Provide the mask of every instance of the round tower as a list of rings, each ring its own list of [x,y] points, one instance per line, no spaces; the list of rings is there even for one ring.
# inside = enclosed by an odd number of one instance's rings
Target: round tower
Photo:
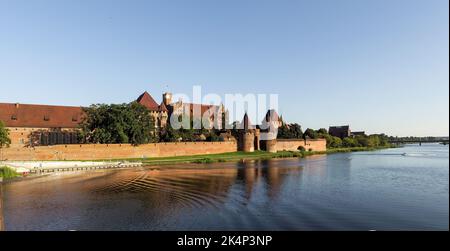
[[[247,131],[241,133],[241,150],[244,152],[254,152],[255,148],[254,147],[254,143],[255,135],[253,131]]]
[[[276,153],[277,151],[276,147],[277,141],[278,140],[275,139],[271,140],[266,140],[264,141],[265,149],[267,152]]]
[[[238,146],[240,151],[249,152],[254,152],[255,150],[255,130],[251,124],[247,114],[246,112],[245,114],[242,122],[243,128],[239,129],[239,142]]]

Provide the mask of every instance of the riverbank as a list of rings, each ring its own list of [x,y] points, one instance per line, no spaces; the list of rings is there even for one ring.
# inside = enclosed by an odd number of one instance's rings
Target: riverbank
[[[339,153],[366,151],[372,151],[384,149],[390,147],[353,147],[349,148],[332,148],[325,151],[281,151],[274,153],[264,151],[246,152],[237,152],[218,154],[197,155],[191,156],[164,157],[140,159],[126,159],[122,161],[138,161],[142,163],[142,165],[163,165],[170,164],[193,163],[208,163],[223,162],[238,161],[259,160],[263,160],[279,158],[302,158],[315,155]]]
[[[148,158],[118,159],[103,160],[83,161],[33,161],[8,163],[4,170],[6,170],[4,180],[19,177],[21,173],[14,170],[26,168],[28,174],[38,174],[59,172],[68,171],[79,171],[99,169],[122,168],[142,166],[150,166],[176,164],[199,163],[234,162],[239,162],[257,160],[264,160],[280,158],[304,158],[309,156],[318,155],[349,152],[368,151],[380,150],[388,147],[353,147],[349,148],[332,148],[325,151],[281,151],[274,153],[264,151],[246,152],[235,152],[216,154],[193,155],[187,156],[164,157]]]

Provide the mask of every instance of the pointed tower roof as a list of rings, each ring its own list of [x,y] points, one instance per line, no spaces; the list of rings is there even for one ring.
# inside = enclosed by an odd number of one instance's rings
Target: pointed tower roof
[[[280,117],[276,111],[275,109],[271,109],[267,111],[265,119],[267,122],[278,121],[280,121]]]
[[[250,121],[247,113],[244,114],[246,115],[244,115],[242,123],[243,127],[242,129],[247,130],[252,129],[254,128],[251,123]]]
[[[158,104],[155,101],[147,91],[146,91],[138,97],[137,102],[144,106],[150,110],[158,110],[159,108]]]
[[[168,110],[165,104],[164,105],[164,101],[162,102],[161,103],[159,107],[159,111],[168,112]]]

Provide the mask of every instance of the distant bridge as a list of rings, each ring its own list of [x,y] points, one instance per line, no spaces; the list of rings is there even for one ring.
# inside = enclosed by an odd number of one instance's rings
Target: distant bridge
[[[440,139],[436,138],[438,139],[397,139],[389,140],[389,143],[398,144],[411,144],[416,143],[414,144],[431,143],[436,143],[449,144],[449,139]]]

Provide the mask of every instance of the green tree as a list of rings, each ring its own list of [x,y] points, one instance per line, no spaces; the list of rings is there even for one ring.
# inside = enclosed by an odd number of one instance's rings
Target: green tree
[[[327,135],[328,133],[328,131],[324,128],[319,128],[321,129],[317,130],[317,133],[321,135]]]
[[[3,160],[3,148],[5,147],[9,147],[9,146],[11,143],[11,141],[9,137],[9,130],[7,129],[2,121],[0,121],[0,152],[1,150],[0,156],[0,160]]]
[[[308,128],[307,128],[304,133],[304,135],[303,133],[304,138],[309,137],[311,139],[317,139],[319,135],[317,133],[315,130]]]
[[[165,142],[174,142],[178,141],[179,137],[180,139],[181,137],[178,132],[179,131],[174,129],[169,125],[161,131],[160,141]]]
[[[349,137],[347,137],[342,140],[342,146],[345,147],[356,147],[360,146],[358,142],[355,138]]]
[[[357,144],[363,147],[368,147],[369,145],[369,141],[367,136],[359,135],[355,137],[355,140],[359,143]]]
[[[300,125],[296,123],[292,124],[287,124],[283,123],[278,129],[278,131],[277,138],[282,139],[298,139],[303,138],[303,132]]]
[[[299,139],[303,138],[303,132],[300,125],[296,123],[290,125],[290,129],[294,138]]]
[[[337,148],[342,147],[343,141],[342,143],[342,139],[338,137],[332,136],[332,142],[330,146],[332,148]]]
[[[80,126],[81,128],[81,136],[86,143],[129,143],[135,145],[143,144],[156,141],[157,139],[155,132],[155,124],[147,108],[136,102],[134,102],[127,104],[113,104],[109,105],[105,104],[97,104],[84,109],[86,116]]]
[[[211,130],[208,134],[206,138],[207,141],[214,142],[220,141],[220,139],[219,134],[218,136],[215,130]]]
[[[0,148],[7,147],[11,144],[11,141],[9,137],[9,130],[7,129],[2,121],[0,121]]]
[[[282,124],[278,129],[277,134],[277,138],[280,139],[286,139],[290,138],[289,130],[286,124]]]

